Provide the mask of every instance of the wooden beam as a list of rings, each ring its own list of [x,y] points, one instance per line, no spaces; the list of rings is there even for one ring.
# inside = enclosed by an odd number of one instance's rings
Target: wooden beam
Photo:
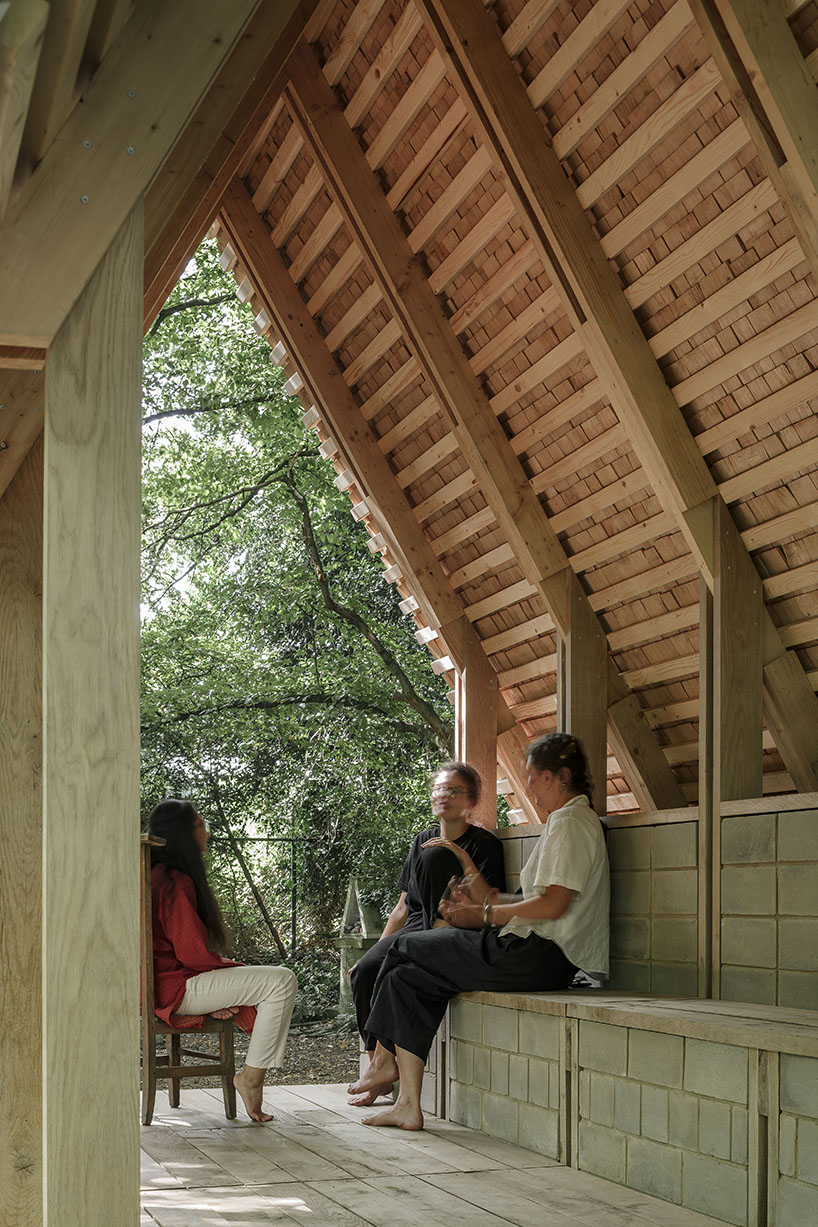
[[[526,96],[525,87],[505,53],[493,23],[478,0],[419,0],[440,53],[445,55],[455,81],[485,142],[489,145],[530,238],[534,242],[598,376],[606,380],[611,402],[663,507],[672,514],[709,584],[715,582],[714,517],[718,503],[715,484],[600,246],[556,156],[544,140],[541,121]],[[801,669],[800,710],[810,717],[797,736],[801,747],[788,767],[801,790],[818,788],[816,775],[799,776],[796,760],[802,765],[811,757],[809,747],[818,743],[818,701]],[[765,613],[765,640],[781,639]],[[801,667],[796,659],[791,666],[790,681]],[[780,678],[770,675],[772,687]]]
[[[23,135],[24,124],[33,88],[50,6],[43,0],[20,0],[7,11],[0,22],[0,224],[5,214]]]
[[[477,637],[473,632],[464,634],[463,663],[456,676],[455,689],[455,757],[474,765],[480,773],[483,787],[483,797],[477,813],[478,818],[486,827],[495,828],[497,823],[496,788],[497,781],[498,679]],[[464,629],[473,630],[464,617],[462,621]]]
[[[97,0],[85,47],[81,74],[91,76],[98,68],[110,48],[129,19],[135,4],[135,0]]]
[[[258,4],[258,0],[235,0],[229,5],[202,5],[199,0],[150,0],[139,8],[91,81],[81,107],[76,107],[29,180],[15,197],[0,233],[0,344],[48,346],[122,224],[156,172]],[[183,72],[178,57],[184,47]]]
[[[818,125],[818,97],[813,80],[780,3],[763,0],[690,0],[694,15],[764,167],[787,214],[814,275],[818,276],[818,164],[815,135]]]
[[[271,238],[268,227],[254,207],[246,189],[239,180],[232,181],[222,201],[221,220],[230,242],[241,258],[280,337],[296,361],[331,435],[340,441],[353,463],[376,522],[391,526],[399,541],[404,577],[421,603],[426,623],[436,626],[462,618],[463,606],[454,595],[437,558],[411,510],[410,506],[342,374],[320,333]]]
[[[290,60],[291,83],[287,92],[290,109],[323,172],[328,191],[342,210],[356,245],[364,252],[393,317],[400,323],[404,338],[435,393],[457,439],[464,458],[513,549],[525,578],[522,583],[540,594],[559,631],[568,635],[577,618],[572,612],[573,576],[566,556],[503,431],[418,261],[412,256],[399,223],[368,168],[371,159],[364,156],[320,70],[312,51],[302,42]],[[489,598],[466,612],[472,620],[490,607],[495,598]],[[672,788],[675,781],[666,763],[662,763],[662,787]],[[651,740],[653,735],[644,724],[640,739]],[[605,692],[599,691],[596,701],[606,707]],[[614,698],[626,697],[623,686]],[[583,727],[570,730],[583,737]],[[500,597],[508,603],[508,592]]]
[[[135,1223],[138,1213],[138,1033],[139,617],[141,316],[143,242],[141,201],[130,214],[54,340],[48,358],[46,396],[43,652],[44,677],[43,854],[43,989],[44,1057],[42,1104],[45,1227],[62,1227],[66,1222]],[[105,1103],[105,1129],[87,1104],[91,1086],[97,1103]],[[90,849],[106,849],[90,872]],[[100,1036],[105,1035],[105,1057],[100,1060]]]
[[[3,1075],[0,1079],[0,1110],[4,1124],[0,1144],[0,1222],[21,1227],[42,1227],[42,1124],[39,1111],[21,1111],[21,1105],[39,1103],[42,1092],[42,735],[42,565],[43,451],[41,443],[31,449],[0,504],[0,702],[0,839],[5,850],[0,860],[0,896],[3,900],[3,991],[0,995],[0,1028],[3,1038]]]
[[[46,351],[41,349],[17,347],[0,346],[0,370],[40,370],[45,366]]]
[[[31,169],[39,162],[64,122],[75,99],[75,90],[87,37],[93,18],[96,0],[61,0],[60,4],[51,2],[31,101],[25,123],[21,153],[23,159]]]
[[[575,575],[565,573],[567,600],[571,621],[567,634],[558,636],[558,702],[557,727],[574,733],[582,739],[595,787],[593,802],[597,813],[603,818],[606,807],[607,716],[608,712],[607,691],[608,659],[606,637],[581,588]]]
[[[664,506],[675,513],[690,547],[710,575],[713,561],[701,552],[712,549],[712,535],[690,531],[687,515],[715,494],[715,486],[596,238],[555,154],[544,140],[542,124],[480,0],[418,0],[439,50],[447,57],[455,85],[464,97],[484,142],[490,149],[512,200],[598,376],[606,382],[608,394],[639,458]]]
[[[151,325],[188,261],[215,218],[223,192],[236,173],[252,141],[279,98],[283,82],[282,68],[317,0],[262,0],[210,88],[145,195],[145,330]]]
[[[463,606],[446,577],[432,545],[428,541],[343,376],[269,234],[269,228],[257,212],[243,183],[233,180],[222,202],[221,222],[233,247],[239,254],[280,337],[294,358],[331,434],[344,445],[377,523],[391,534],[394,555],[427,623],[441,629],[441,635],[459,671],[495,693],[490,726],[481,718],[467,723],[469,752],[478,753],[487,796],[491,795],[496,777],[496,743],[489,764],[487,742],[497,737],[497,677],[487,660],[477,633],[464,615]],[[504,721],[514,720],[505,710]]]
[[[34,372],[30,371],[10,372],[0,378],[0,500],[10,484],[29,450],[42,431],[44,419],[44,375],[42,369]]]
[[[515,807],[523,811],[526,821],[532,823],[541,823],[542,819],[528,794],[526,765],[528,747],[530,740],[517,723],[500,733],[497,740],[498,763],[504,777],[508,779],[513,788]]]
[[[762,756],[762,652],[764,617],[762,582],[744,547],[727,508],[718,500],[714,520],[717,537],[714,550],[717,566],[713,596],[713,740],[714,814],[721,801],[761,796]]]

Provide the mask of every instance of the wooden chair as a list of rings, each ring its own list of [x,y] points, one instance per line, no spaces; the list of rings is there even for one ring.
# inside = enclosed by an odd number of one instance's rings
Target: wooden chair
[[[233,1081],[235,1066],[233,1026],[232,1020],[206,1019],[203,1027],[194,1033],[219,1034],[219,1062],[209,1054],[182,1045],[182,1038],[190,1036],[190,1031],[176,1029],[158,1019],[154,1011],[154,990],[152,956],[152,904],[150,884],[150,846],[162,846],[165,841],[153,836],[141,835],[141,868],[142,1063],[142,1123],[149,1126],[153,1114],[157,1079],[170,1080],[169,1099],[171,1107],[179,1107],[181,1078],[217,1075],[221,1078],[226,1118],[231,1120],[236,1118],[236,1093]],[[156,1054],[156,1035],[164,1035],[167,1048],[166,1054]],[[182,1065],[182,1056],[197,1057],[199,1063]]]

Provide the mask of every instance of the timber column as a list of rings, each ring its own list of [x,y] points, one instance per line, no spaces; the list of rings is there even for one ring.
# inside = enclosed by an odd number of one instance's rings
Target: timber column
[[[20,1227],[133,1226],[139,1221],[138,983],[140,378],[141,374],[143,228],[141,200],[128,217],[53,340],[45,363],[44,434],[28,454],[0,504],[0,830],[5,851],[0,870],[4,912],[2,1009],[4,1021],[3,1128],[0,1146],[0,1221]]]

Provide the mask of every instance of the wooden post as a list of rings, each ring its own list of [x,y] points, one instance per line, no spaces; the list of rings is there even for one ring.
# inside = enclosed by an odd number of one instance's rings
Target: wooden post
[[[606,812],[607,750],[607,703],[608,663],[606,639],[573,572],[568,571],[566,581],[570,628],[567,634],[558,636],[558,697],[557,726],[559,730],[572,733],[583,742],[591,771],[594,787],[593,805],[601,817]]]
[[[139,409],[142,314],[143,225],[141,200],[132,210],[54,339],[46,367],[44,564],[43,977],[44,1068],[43,1072],[44,1224],[89,1223],[138,1223],[138,1070],[139,576],[140,464]]]
[[[498,695],[497,676],[475,636],[466,634],[463,638],[463,667],[457,671],[455,690],[455,757],[476,767],[482,779],[483,793],[478,813],[481,822],[488,827],[496,827],[497,819],[496,793],[497,777],[497,701]]]
[[[42,762],[42,440],[35,443],[0,502],[0,797],[0,846],[0,895],[3,915],[0,944],[3,970],[3,990],[0,994],[0,1031],[3,1036],[3,1068],[0,1080],[0,1119],[3,1123],[0,1145],[0,1222],[21,1227],[38,1227],[42,1220],[42,1149],[39,1105],[42,1085],[41,962]]]
[[[712,858],[700,868],[709,878],[711,929],[711,958],[710,993],[715,996],[720,992],[720,846],[721,802],[762,795],[762,703],[764,607],[762,583],[722,499],[713,499],[714,578],[712,602],[701,600],[704,685],[700,694],[700,745],[704,751],[699,788],[700,829],[700,855]],[[704,888],[699,901],[703,903],[708,889]],[[700,963],[700,986],[703,973]]]
[[[720,863],[720,825],[718,804],[714,806],[713,685],[713,640],[714,618],[713,596],[702,575],[700,579],[699,690],[699,768],[698,791],[697,858],[698,901],[697,905],[698,995],[703,998],[719,995],[718,974],[720,943],[720,874],[714,875],[714,864]]]

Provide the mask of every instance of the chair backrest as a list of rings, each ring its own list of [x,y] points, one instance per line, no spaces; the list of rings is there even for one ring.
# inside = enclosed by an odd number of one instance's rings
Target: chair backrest
[[[156,836],[145,834],[140,836],[141,869],[140,882],[140,954],[142,990],[141,997],[143,1020],[154,1020],[153,940],[152,925],[151,864],[151,847],[163,846],[166,841]]]

